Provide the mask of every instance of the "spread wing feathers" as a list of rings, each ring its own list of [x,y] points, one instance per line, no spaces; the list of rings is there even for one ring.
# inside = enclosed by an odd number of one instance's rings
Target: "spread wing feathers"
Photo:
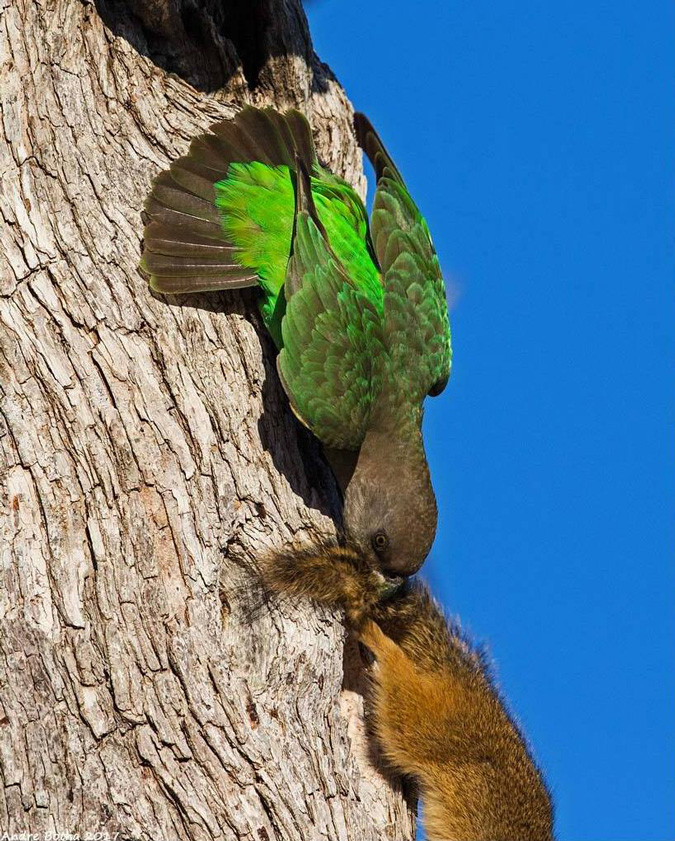
[[[295,415],[327,446],[350,450],[358,449],[364,438],[374,397],[378,390],[379,374],[376,366],[383,356],[380,318],[373,304],[351,281],[332,251],[313,204],[308,171],[299,159],[297,165],[296,204],[293,249],[285,281],[287,308],[282,325],[283,347],[276,362],[279,374]]]
[[[405,372],[398,387],[405,388],[412,398],[421,400],[425,394],[439,395],[447,383],[451,362],[450,332],[445,287],[438,259],[425,221],[409,194],[400,174],[369,121],[364,115],[356,113],[355,125],[358,141],[375,169],[377,184],[370,225],[373,246],[382,271],[384,286],[385,341],[395,372]]]
[[[141,269],[149,278],[151,287],[162,293],[192,292],[249,286],[257,284],[257,275],[237,262],[235,248],[226,238],[215,202],[214,184],[226,177],[231,163],[259,161],[272,166],[285,165],[293,168],[297,156],[311,172],[317,162],[310,126],[305,117],[297,111],[289,111],[282,115],[272,110],[246,107],[231,120],[214,124],[208,133],[192,141],[188,155],[177,160],[155,179],[145,209],[149,220],[145,230]]]

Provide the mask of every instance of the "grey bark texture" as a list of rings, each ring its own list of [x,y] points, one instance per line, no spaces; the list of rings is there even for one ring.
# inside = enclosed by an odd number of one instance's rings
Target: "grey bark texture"
[[[362,189],[361,159],[351,129],[352,108],[336,79],[314,54],[300,0],[0,0],[0,832],[106,834],[123,839],[253,839],[411,839],[413,820],[399,789],[373,767],[365,734],[359,679],[358,651],[345,659],[341,617],[303,605],[273,602],[249,611],[257,558],[268,550],[333,534],[339,508],[333,481],[313,439],[293,420],[276,379],[273,348],[260,325],[251,291],[170,300],[152,295],[137,270],[142,232],[141,209],[151,178],[187,149],[190,138],[246,102],[300,108],[311,118],[321,159]]]

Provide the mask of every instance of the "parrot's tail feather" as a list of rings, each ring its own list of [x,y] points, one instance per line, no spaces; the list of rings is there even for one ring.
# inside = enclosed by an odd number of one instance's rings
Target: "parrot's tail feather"
[[[295,209],[296,216],[301,213],[305,213],[314,223],[326,241],[328,238],[325,228],[318,215],[315,204],[312,192],[310,172],[298,154],[295,163],[296,170]]]
[[[149,277],[152,288],[163,293],[180,293],[252,286],[258,282],[257,274],[237,261],[237,249],[228,240],[216,202],[215,184],[227,178],[230,164],[258,162],[271,166],[287,166],[293,170],[298,159],[309,173],[316,165],[316,154],[308,120],[298,111],[289,111],[282,115],[272,110],[246,107],[231,120],[218,123],[211,127],[210,132],[192,141],[188,155],[177,160],[156,178],[145,208],[149,221],[145,229],[144,248],[140,268]]]
[[[378,181],[383,174],[386,167],[392,175],[396,180],[403,182],[401,175],[385,148],[378,134],[367,117],[362,113],[356,112],[354,116],[354,125],[358,143],[366,154],[374,169]]]

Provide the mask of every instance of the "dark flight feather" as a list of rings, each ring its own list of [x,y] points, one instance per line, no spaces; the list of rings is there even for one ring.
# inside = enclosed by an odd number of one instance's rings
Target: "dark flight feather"
[[[174,162],[169,170],[161,173],[155,180],[144,209],[152,221],[147,225],[141,268],[150,278],[150,284],[156,291],[170,293],[201,291],[252,286],[259,280],[256,274],[236,261],[236,249],[227,239],[215,200],[215,184],[227,177],[230,164],[257,161],[273,166],[286,165],[292,169],[297,158],[309,173],[317,164],[310,126],[302,113],[291,111],[282,115],[270,109],[245,108],[231,120],[215,124],[210,132],[194,139],[187,155]]]

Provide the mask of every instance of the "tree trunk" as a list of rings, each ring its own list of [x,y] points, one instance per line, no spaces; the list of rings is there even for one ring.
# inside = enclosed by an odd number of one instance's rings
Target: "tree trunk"
[[[141,209],[152,177],[188,148],[189,139],[245,102],[303,109],[315,128],[319,154],[330,167],[363,189],[362,162],[351,131],[351,106],[328,68],[316,58],[298,0],[0,0],[0,598],[0,831],[11,833],[119,833],[119,839],[299,839],[410,839],[413,821],[400,791],[372,766],[365,738],[358,681],[345,684],[344,633],[339,617],[306,605],[267,603],[251,617],[247,602],[260,552],[334,533],[340,507],[332,477],[313,440],[293,419],[276,377],[273,348],[256,315],[254,292],[168,298],[152,295],[137,269],[142,231]]]

